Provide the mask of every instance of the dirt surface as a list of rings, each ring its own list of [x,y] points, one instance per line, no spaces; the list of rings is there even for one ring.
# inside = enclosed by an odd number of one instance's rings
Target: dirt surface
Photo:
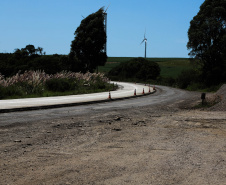
[[[18,123],[7,126],[0,127],[0,184],[4,185],[8,184],[13,185],[17,184],[26,185],[49,185],[54,184],[58,185],[83,184],[99,184],[114,185],[132,184],[136,185],[141,184],[178,184],[182,185],[195,184],[214,184],[221,185],[226,184],[226,116],[224,99],[225,97],[225,86],[223,86],[219,94],[212,94],[207,97],[211,100],[220,94],[221,102],[212,108],[200,109],[191,109],[200,101],[197,97],[201,94],[196,95],[188,93],[184,99],[164,104],[126,109],[102,111],[87,115],[83,115],[37,122]]]

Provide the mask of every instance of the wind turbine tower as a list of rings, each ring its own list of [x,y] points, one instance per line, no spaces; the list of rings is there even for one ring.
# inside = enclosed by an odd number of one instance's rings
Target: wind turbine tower
[[[144,58],[146,58],[146,54],[147,44],[147,38],[145,37],[146,33],[146,32],[145,30],[144,38],[142,42],[141,41],[141,45],[144,41],[145,43],[145,53]]]
[[[104,27],[106,35],[106,42],[104,47],[104,51],[107,55],[107,12],[106,14],[108,7],[109,9],[110,4],[104,12]]]

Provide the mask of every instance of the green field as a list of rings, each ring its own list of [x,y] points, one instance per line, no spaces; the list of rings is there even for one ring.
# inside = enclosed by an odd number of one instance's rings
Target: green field
[[[191,68],[189,60],[189,58],[147,58],[147,60],[157,62],[159,65],[161,69],[161,74],[159,74],[163,77],[170,77],[175,78],[180,74],[182,70],[185,70]],[[106,62],[105,66],[99,66],[99,71],[102,72],[106,73],[108,72],[114,67],[118,65],[122,62],[125,62],[130,60],[134,57],[108,57],[107,64]]]

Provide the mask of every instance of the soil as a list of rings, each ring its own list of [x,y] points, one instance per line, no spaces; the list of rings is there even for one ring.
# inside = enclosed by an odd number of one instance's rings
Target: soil
[[[183,100],[155,106],[136,107],[136,108],[96,112],[89,115],[81,115],[77,116],[37,122],[18,123],[11,125],[0,127],[0,184],[4,185],[8,184],[13,185],[36,185],[93,184],[119,185],[128,184],[152,184],[156,185],[169,184],[178,184],[182,185],[195,184],[215,184],[222,185],[226,184],[226,114],[225,110],[226,84],[215,94],[211,94],[207,97],[209,101],[222,100],[217,104],[210,108],[193,109],[193,108],[200,100],[194,99],[194,93],[192,96],[188,94]]]

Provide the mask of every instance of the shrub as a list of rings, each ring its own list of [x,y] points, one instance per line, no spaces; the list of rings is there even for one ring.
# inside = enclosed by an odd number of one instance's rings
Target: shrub
[[[11,77],[5,78],[0,72],[0,99],[12,97],[25,97],[41,95],[41,96],[47,92],[45,90],[53,91],[52,95],[59,94],[73,94],[88,93],[102,91],[107,90],[112,88],[110,84],[108,84],[109,80],[104,74],[100,73],[97,74],[88,72],[84,74],[65,71],[51,75],[46,74],[44,71],[25,71],[23,74],[19,73]],[[60,93],[54,93],[58,91]],[[65,91],[69,91],[65,93]]]
[[[100,77],[97,77],[93,83],[91,83],[91,87],[92,85],[94,89],[105,89],[106,87],[106,82],[102,81]]]
[[[4,87],[0,85],[0,99],[6,98],[5,97],[7,93],[6,92],[6,88],[4,88]]]
[[[11,85],[11,86],[4,87],[0,85],[0,99],[2,99],[12,96],[21,96],[23,95],[23,91],[22,90],[19,86],[15,85]]]
[[[58,79],[55,78],[47,80],[45,84],[48,90],[50,91],[54,91],[63,92],[73,90],[75,89],[75,84],[73,79],[60,78]]]
[[[176,80],[174,78],[170,77],[161,77],[161,76],[155,81],[159,84],[162,85],[171,86],[175,86],[176,84]]]
[[[190,85],[193,83],[197,82],[200,76],[197,71],[196,71],[193,69],[188,69],[190,70],[185,70],[181,72],[182,73],[178,76],[177,80],[177,84],[179,87],[180,88],[185,89]]]
[[[121,63],[117,66],[110,70],[108,74],[110,78],[117,79],[125,80],[132,79],[142,81],[151,80],[149,79],[155,80],[160,74],[160,68],[158,64],[154,62],[149,61],[143,58],[135,58],[131,60],[130,61]]]

